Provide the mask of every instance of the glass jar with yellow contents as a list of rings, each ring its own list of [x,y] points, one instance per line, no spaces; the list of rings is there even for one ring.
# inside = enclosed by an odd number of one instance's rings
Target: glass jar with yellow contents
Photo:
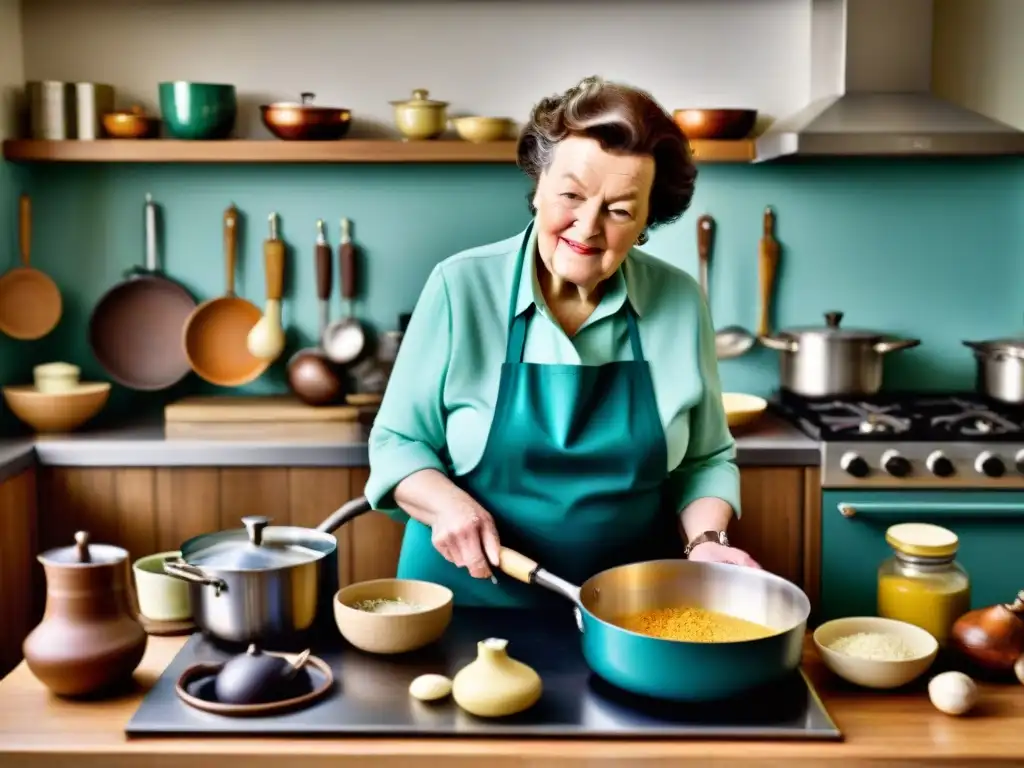
[[[940,526],[922,523],[902,523],[889,527],[885,539],[893,550],[893,556],[884,561],[878,571],[877,609],[880,616],[908,622],[929,631],[941,645],[945,645],[955,621],[970,609],[970,583],[968,574],[956,560],[958,538],[955,533]]]

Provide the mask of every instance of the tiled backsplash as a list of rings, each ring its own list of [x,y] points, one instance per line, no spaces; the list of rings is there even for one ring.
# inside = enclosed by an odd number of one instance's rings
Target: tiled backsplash
[[[33,263],[53,276],[65,294],[65,314],[58,328],[47,338],[30,344],[0,339],[0,374],[5,382],[29,379],[33,363],[59,359],[81,364],[85,378],[104,377],[88,350],[85,328],[98,297],[143,257],[143,199],[150,191],[162,209],[162,266],[202,299],[224,292],[223,211],[233,202],[244,216],[238,292],[260,303],[264,289],[261,243],[267,235],[267,214],[277,210],[290,248],[285,310],[294,349],[309,342],[317,324],[312,252],[317,217],[326,220],[330,242],[336,249],[340,216],[350,217],[356,242],[363,252],[367,289],[356,310],[378,328],[394,328],[399,313],[410,310],[432,265],[460,249],[508,236],[525,226],[527,182],[513,166],[260,166],[68,165],[0,169],[0,268],[17,260],[16,199],[22,188],[32,194],[34,213]],[[901,387],[971,387],[974,363],[960,340],[1016,333],[1020,329],[1024,272],[1024,162],[1002,159],[963,161],[837,161],[798,165],[702,166],[693,207],[681,221],[653,234],[647,250],[690,271],[696,267],[695,218],[706,211],[717,219],[717,240],[710,270],[712,308],[717,326],[738,323],[754,329],[758,313],[757,248],[764,206],[775,208],[782,255],[775,296],[777,327],[820,323],[825,310],[843,310],[845,325],[867,327],[922,338],[921,347],[891,357],[888,384]],[[777,385],[776,353],[760,348],[748,356],[721,363],[725,388],[767,394]],[[116,391],[113,410],[155,405],[181,393],[204,388],[192,376],[172,393],[144,394]],[[248,390],[262,392],[284,389],[283,360]],[[335,317],[343,310],[335,290],[332,309]]]

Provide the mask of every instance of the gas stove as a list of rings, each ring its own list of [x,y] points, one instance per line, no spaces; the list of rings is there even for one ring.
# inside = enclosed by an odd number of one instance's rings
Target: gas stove
[[[1024,408],[1004,404],[975,393],[889,393],[868,398],[808,399],[783,391],[773,400],[774,409],[822,444],[822,487],[842,488],[1024,489]]]

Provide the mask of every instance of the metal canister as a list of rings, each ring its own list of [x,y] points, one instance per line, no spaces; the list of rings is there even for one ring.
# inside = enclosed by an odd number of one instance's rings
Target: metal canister
[[[74,138],[81,140],[94,140],[103,137],[102,116],[114,111],[115,90],[113,86],[107,84],[86,82],[74,83],[74,101],[76,130]]]
[[[75,90],[71,84],[58,81],[31,81],[26,84],[26,100],[28,109],[29,137],[33,139],[58,140],[73,138],[77,131],[75,119]]]

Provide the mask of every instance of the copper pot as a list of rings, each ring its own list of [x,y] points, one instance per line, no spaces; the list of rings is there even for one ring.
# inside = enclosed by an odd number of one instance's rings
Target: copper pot
[[[739,140],[747,137],[756,125],[757,110],[741,109],[681,109],[674,111],[673,116],[676,123],[689,140]]]
[[[94,694],[127,684],[141,661],[147,646],[147,635],[136,619],[129,598],[128,552],[120,547],[90,544],[87,531],[75,534],[76,545],[47,551],[37,557],[44,567],[47,589],[45,611],[41,622],[23,642],[23,653],[30,671],[57,695],[78,696]]]
[[[312,103],[315,97],[314,93],[304,92],[301,96],[301,103],[283,102],[260,106],[260,110],[263,123],[275,137],[285,140],[335,140],[343,138],[349,131],[351,124],[351,111],[345,108],[316,106]]]

